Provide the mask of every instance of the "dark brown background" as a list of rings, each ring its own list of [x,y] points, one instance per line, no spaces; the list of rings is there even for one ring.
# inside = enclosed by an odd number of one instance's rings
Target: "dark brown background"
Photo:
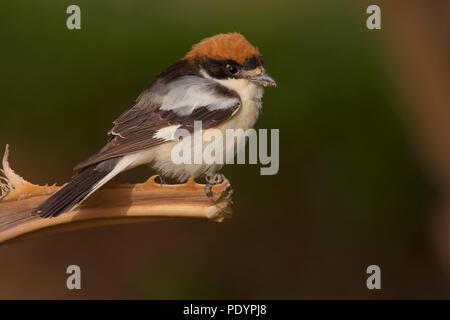
[[[165,1],[158,4],[145,1],[2,1],[0,12],[1,65],[0,90],[0,145],[11,144],[11,166],[32,183],[63,183],[72,175],[71,168],[104,145],[112,120],[128,106],[159,71],[184,55],[193,43],[219,32],[240,31],[263,52],[268,70],[276,79],[279,87],[265,91],[263,112],[257,128],[280,128],[280,170],[277,176],[259,176],[259,166],[229,166],[224,171],[234,185],[234,218],[221,224],[196,220],[170,220],[134,225],[114,226],[52,235],[0,246],[0,298],[117,298],[259,298],[263,299],[334,298],[450,298],[450,250],[447,190],[450,173],[449,45],[449,1],[301,1]],[[77,3],[82,9],[82,30],[69,32],[65,26],[67,5]],[[382,31],[369,31],[365,25],[367,5],[379,4],[382,11]],[[65,288],[67,265],[78,264],[82,271],[82,291],[70,291]],[[370,291],[365,287],[367,265],[378,264],[382,272],[382,291]],[[142,182],[151,174],[146,167],[122,175],[117,181]]]

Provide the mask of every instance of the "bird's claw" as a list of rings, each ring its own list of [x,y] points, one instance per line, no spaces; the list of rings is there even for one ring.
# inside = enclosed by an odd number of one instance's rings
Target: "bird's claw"
[[[229,200],[231,197],[234,191],[231,185],[231,183],[221,194],[219,198],[215,201],[218,202],[219,202],[223,200]]]
[[[159,183],[161,188],[164,184],[167,184],[165,180],[162,175],[158,175],[157,177],[158,177],[160,181]]]
[[[233,189],[229,181],[223,174],[217,173],[215,174],[207,175],[206,178],[207,183],[205,187],[205,193],[208,198],[214,203],[217,203],[223,200],[227,200],[230,199],[233,193]],[[214,199],[214,197],[212,193],[212,187],[215,185],[223,183],[223,182],[227,182],[229,185],[221,194],[217,200]]]

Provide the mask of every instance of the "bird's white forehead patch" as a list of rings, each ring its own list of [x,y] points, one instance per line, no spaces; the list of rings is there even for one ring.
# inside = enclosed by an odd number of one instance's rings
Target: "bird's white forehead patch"
[[[173,125],[171,126],[165,127],[158,130],[153,136],[155,138],[159,139],[163,139],[167,141],[174,140],[176,131],[180,126],[181,125]]]

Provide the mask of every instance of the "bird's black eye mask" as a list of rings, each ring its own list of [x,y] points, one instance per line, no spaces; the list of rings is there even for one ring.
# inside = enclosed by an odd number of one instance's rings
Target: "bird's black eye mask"
[[[256,57],[248,58],[246,59],[242,65],[243,69],[246,70],[252,70],[256,68],[261,66],[264,67],[264,60],[262,56],[257,56],[259,57],[254,56]]]
[[[219,60],[208,58],[204,58],[199,60],[199,64],[203,69],[207,71],[208,75],[216,79],[240,78],[239,73],[240,70],[252,70],[256,68],[264,65],[264,61],[262,57],[263,56],[247,58],[242,64],[230,59],[223,60]]]

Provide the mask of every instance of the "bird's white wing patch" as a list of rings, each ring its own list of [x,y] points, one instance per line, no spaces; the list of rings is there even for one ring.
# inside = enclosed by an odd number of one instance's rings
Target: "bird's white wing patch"
[[[167,141],[174,140],[176,130],[181,126],[179,125],[171,125],[173,126],[169,126],[159,129],[153,136],[153,137],[159,139],[163,139]]]

